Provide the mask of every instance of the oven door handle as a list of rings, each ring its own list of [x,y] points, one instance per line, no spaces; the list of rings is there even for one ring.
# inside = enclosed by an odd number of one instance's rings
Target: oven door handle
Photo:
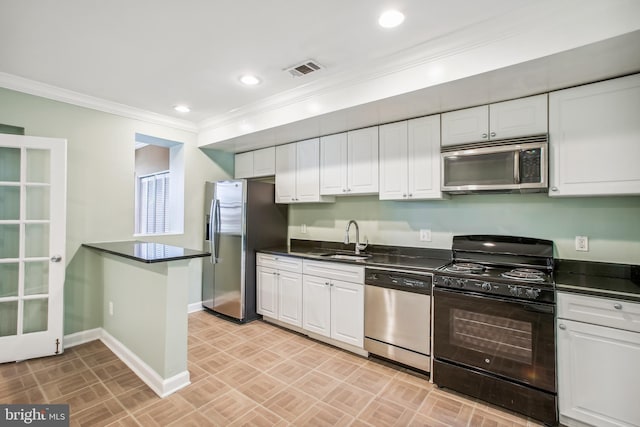
[[[439,293],[454,295],[458,298],[470,297],[471,298],[488,299],[520,306],[525,310],[531,312],[543,314],[555,314],[555,304],[551,303],[537,302],[529,302],[502,296],[486,294],[467,290],[462,290],[437,287],[437,285],[433,287],[433,295],[434,297]]]
[[[544,304],[546,305],[538,304],[533,304],[523,303],[521,304],[524,310],[537,313],[550,314],[554,314],[555,312],[555,306],[551,304]]]

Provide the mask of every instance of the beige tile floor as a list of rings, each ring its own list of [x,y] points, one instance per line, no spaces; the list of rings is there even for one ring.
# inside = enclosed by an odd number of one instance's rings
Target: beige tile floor
[[[239,326],[202,311],[189,316],[189,368],[192,384],[167,398],[161,400],[99,340],[69,349],[61,356],[0,365],[0,403],[69,403],[71,413],[71,425],[150,426],[162,425],[183,426],[288,426],[534,426],[539,424],[472,399],[439,389],[420,376],[375,360],[369,360],[312,340],[261,321]]]

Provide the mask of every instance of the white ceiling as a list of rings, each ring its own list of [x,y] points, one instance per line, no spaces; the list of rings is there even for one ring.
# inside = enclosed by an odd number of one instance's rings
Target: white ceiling
[[[521,33],[547,42],[550,33],[561,30],[549,23],[577,22],[558,41],[558,50],[567,50],[640,30],[640,13],[635,0],[331,0],[238,0],[234,1],[194,0],[171,1],[133,0],[0,0],[0,86],[130,115],[151,117],[156,121],[201,133],[200,145],[235,151],[361,126],[494,100],[512,94],[516,96],[549,89],[560,81],[572,83],[591,78],[640,70],[640,51],[627,46],[638,46],[638,37],[623,40],[630,58],[618,58],[608,67],[572,67],[558,57],[552,65],[562,76],[540,79],[549,69],[545,58],[556,51],[527,48],[529,56],[510,50],[508,60],[474,61],[455,71],[423,83],[420,77],[408,79],[415,85],[385,84],[345,101],[327,103],[306,114],[283,113],[280,109],[336,92],[345,94],[364,79],[373,83],[392,74],[406,80],[407,73],[421,64],[457,54],[499,45]],[[377,26],[377,17],[383,10],[393,7],[407,15],[404,25],[388,31]],[[311,57],[327,69],[301,78],[292,78],[284,69]],[[476,81],[468,77],[507,68],[504,87],[518,90],[497,90],[500,85],[491,75]],[[597,30],[581,31],[580,24],[588,25],[593,17],[584,12],[591,7],[593,14],[610,21]],[[237,77],[246,72],[256,73],[263,81],[258,87],[243,87]],[[529,85],[516,77],[532,69],[539,69]],[[190,105],[192,113],[180,114],[172,109],[177,103]],[[574,53],[573,61],[578,63],[593,50],[579,57]],[[438,102],[424,102],[425,98],[433,99],[437,87]],[[537,58],[526,68],[512,68]],[[491,81],[493,92],[483,89]],[[599,53],[610,51],[604,44]],[[271,111],[271,119],[260,116]],[[384,105],[372,103],[386,100]]]

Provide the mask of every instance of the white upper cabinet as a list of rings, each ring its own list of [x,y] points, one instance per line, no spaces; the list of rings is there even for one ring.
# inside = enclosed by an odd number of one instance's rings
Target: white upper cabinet
[[[378,160],[379,154],[378,149],[379,131],[378,126],[347,132],[348,142],[348,170],[348,185],[347,192],[350,194],[372,194],[378,192]]]
[[[269,176],[275,175],[275,146],[262,149],[238,154],[235,155],[235,179]]]
[[[453,145],[488,140],[489,128],[489,105],[484,105],[477,107],[469,108],[450,112],[442,114],[442,146]]]
[[[461,144],[542,134],[547,133],[547,94],[533,96],[450,112],[442,114],[442,146],[456,145]]]
[[[550,196],[632,195],[640,194],[640,169],[638,162],[640,155],[640,74],[553,92],[550,94],[549,109],[550,157]]]
[[[335,195],[346,193],[347,185],[347,132],[331,135],[320,138],[320,194]]]
[[[374,194],[378,192],[378,126],[328,136],[320,138],[321,147],[320,152],[320,194],[328,195]]]
[[[434,115],[380,126],[380,184],[379,199],[386,200],[443,199],[443,194],[440,190],[440,115]]]
[[[319,147],[319,138],[312,139],[276,147],[276,164],[275,183],[276,203],[328,202],[334,201],[334,197],[326,197],[320,196]]]

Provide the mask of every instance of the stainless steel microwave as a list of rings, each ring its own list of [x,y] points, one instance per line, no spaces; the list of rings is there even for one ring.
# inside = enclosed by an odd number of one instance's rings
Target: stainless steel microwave
[[[497,192],[546,192],[548,185],[548,139],[546,135],[484,143],[443,147],[441,151],[441,190],[445,192],[462,194],[488,191]]]

